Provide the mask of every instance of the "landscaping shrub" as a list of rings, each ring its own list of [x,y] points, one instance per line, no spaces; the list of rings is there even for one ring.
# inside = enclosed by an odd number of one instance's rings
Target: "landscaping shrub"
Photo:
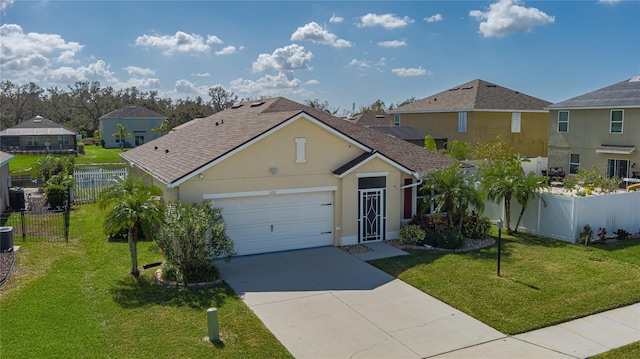
[[[422,244],[425,238],[425,234],[426,234],[424,230],[420,228],[420,226],[413,224],[409,224],[400,230],[399,237],[400,243],[405,244],[409,243],[412,244]]]
[[[439,235],[433,230],[429,228],[425,228],[424,230],[425,232],[425,236],[423,244],[429,245],[433,247],[437,247],[437,242]]]
[[[212,208],[208,202],[201,204],[184,204],[180,202],[172,202],[167,207],[164,224],[156,239],[156,243],[162,249],[168,268],[175,267],[178,272],[175,276],[177,282],[186,283],[214,280],[210,276],[217,273],[212,266],[213,259],[221,257],[229,258],[234,254],[233,243],[226,235],[224,231],[224,222],[219,208]]]
[[[452,228],[448,228],[442,231],[437,241],[437,247],[448,249],[457,249],[462,247],[464,239],[463,235],[457,230]]]
[[[630,234],[630,233],[623,229],[619,229],[613,233],[617,235],[618,240],[626,240]]]
[[[64,203],[67,198],[67,187],[63,185],[55,184],[47,185],[44,191],[46,198],[49,204],[50,208],[55,208],[64,206]]]
[[[583,227],[583,231],[579,234],[578,243],[580,244],[589,245],[593,238],[594,233],[592,228],[591,228],[589,224],[588,224]]]
[[[467,216],[463,219],[462,234],[464,237],[474,239],[482,239],[487,237],[491,228],[491,224],[489,219],[481,216],[475,212],[472,212],[471,216]]]

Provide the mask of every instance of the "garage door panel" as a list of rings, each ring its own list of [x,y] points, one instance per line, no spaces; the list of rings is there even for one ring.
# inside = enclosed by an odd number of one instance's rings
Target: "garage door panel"
[[[304,193],[219,199],[214,202],[213,206],[222,208],[222,215],[226,224],[227,234],[234,242],[236,253],[242,255],[296,249],[327,245],[331,245],[333,238],[332,231],[333,211],[332,200],[333,192],[315,192],[313,193]]]

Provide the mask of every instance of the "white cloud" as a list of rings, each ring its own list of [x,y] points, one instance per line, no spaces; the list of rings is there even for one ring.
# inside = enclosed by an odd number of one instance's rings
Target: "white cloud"
[[[396,68],[391,70],[392,72],[393,73],[399,76],[406,77],[411,77],[429,75],[431,74],[431,72],[419,66],[418,68]]]
[[[304,46],[293,44],[274,50],[273,54],[260,54],[252,66],[254,72],[259,72],[273,70],[280,71],[304,69],[311,69],[308,63],[314,55],[310,52],[305,52]]]
[[[344,18],[339,16],[337,16],[334,14],[330,19],[330,23],[340,23],[344,21]]]
[[[367,68],[372,67],[364,60],[362,60],[352,59],[349,63],[348,65],[354,67],[363,68]]]
[[[177,80],[174,86],[174,91],[179,94],[196,95],[200,95],[200,91],[198,87],[193,83],[187,80],[183,79],[179,80]]]
[[[140,76],[144,77],[154,75],[155,71],[151,69],[138,67],[134,66],[129,66],[124,68],[125,71],[131,76]]]
[[[223,42],[221,39],[214,35],[208,35],[207,38],[207,44],[222,44]]]
[[[519,0],[499,0],[495,3],[491,4],[488,11],[484,12],[477,10],[470,11],[469,15],[479,20],[487,20],[481,22],[479,28],[484,37],[492,37],[490,36],[502,37],[513,33],[530,32],[533,27],[555,22],[555,18],[550,16],[536,8],[530,7],[529,8],[519,5],[523,2]]]
[[[338,39],[336,35],[329,32],[314,21],[301,27],[298,27],[295,32],[291,36],[290,41],[302,41],[304,40],[336,47],[351,47],[351,43],[349,41],[342,39]]]
[[[24,33],[22,27],[16,24],[4,24],[0,26],[0,37],[2,40],[0,43],[0,60],[3,64],[16,60],[20,60],[26,57],[37,56],[50,57],[66,63],[72,62],[74,57],[82,50],[83,46],[76,42],[66,42],[60,35],[54,34],[32,33]]]
[[[370,13],[361,17],[361,23],[356,26],[361,27],[368,27],[381,26],[387,29],[393,29],[405,27],[409,24],[415,21],[407,16],[401,18],[393,14],[387,14],[379,15]]]
[[[160,86],[160,80],[157,78],[142,78],[132,77],[125,82],[118,85],[121,88],[126,88],[135,87],[140,90],[158,89]]]
[[[311,79],[304,83],[307,85],[318,85],[320,82],[319,81],[315,79]]]
[[[378,45],[381,47],[398,47],[407,46],[407,44],[405,40],[391,40],[393,41],[388,41],[378,42]]]
[[[216,50],[215,55],[221,56],[219,55],[227,55],[234,54],[236,51],[236,47],[234,46],[228,46],[219,51],[217,51]]]
[[[617,3],[623,1],[621,0],[598,0],[599,3],[603,3],[612,4]]]
[[[205,53],[210,50],[210,46],[206,44],[202,36],[195,34],[188,34],[178,30],[174,35],[165,35],[161,36],[151,35],[143,35],[138,37],[135,42],[136,45],[160,50],[165,55],[172,55],[177,52],[190,53]],[[211,40],[210,38],[207,42]]]
[[[204,73],[198,73],[194,74],[194,76],[199,77],[210,77],[211,75],[210,73],[206,72]]]
[[[14,0],[0,0],[0,11],[4,11],[5,10],[16,1]]]
[[[442,15],[438,13],[438,14],[433,15],[429,17],[425,17],[423,20],[429,23],[434,22],[438,22],[443,20],[443,16]]]
[[[243,78],[239,78],[230,82],[231,90],[238,93],[257,96],[271,96],[283,94],[306,93],[306,91],[300,87],[301,81],[295,78],[291,72],[280,72],[276,75],[267,75],[255,81]]]
[[[112,71],[110,71],[110,67],[103,60],[99,60],[94,63],[87,66],[81,66],[76,68],[68,67],[62,67],[49,71],[46,75],[45,80],[49,82],[65,84],[72,83],[79,81],[97,81],[111,83],[117,83],[117,79]]]

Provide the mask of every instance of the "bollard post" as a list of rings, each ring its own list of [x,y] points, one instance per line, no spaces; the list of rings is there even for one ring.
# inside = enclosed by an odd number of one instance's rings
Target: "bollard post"
[[[217,308],[208,308],[207,313],[208,331],[209,341],[213,343],[219,341],[219,330],[218,315]]]

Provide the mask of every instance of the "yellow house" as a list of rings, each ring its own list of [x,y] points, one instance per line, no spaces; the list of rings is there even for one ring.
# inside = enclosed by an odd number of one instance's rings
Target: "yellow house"
[[[640,153],[636,150],[640,145],[640,75],[632,78],[570,99],[548,106],[549,114],[549,158],[548,162],[550,166],[561,166],[568,170],[568,174],[576,174],[579,168],[590,170],[596,166],[603,166],[609,177],[629,178],[633,177],[640,178]]]
[[[401,225],[416,213],[416,195],[422,173],[451,166],[454,160],[409,143],[357,125],[324,112],[279,97],[242,103],[203,119],[194,120],[164,136],[122,154],[123,158],[131,164],[135,174],[148,173],[154,184],[163,189],[165,199],[199,204],[210,199],[215,207],[221,207],[227,233],[233,241],[238,254],[242,255],[330,245],[348,245],[397,238]]]
[[[550,102],[478,79],[449,89],[415,102],[401,106],[387,112],[387,122],[396,126],[412,126],[431,135],[470,143],[472,146],[479,142],[488,142],[494,140],[499,136],[519,153],[528,157],[547,156],[548,142],[548,112],[545,108]]]

